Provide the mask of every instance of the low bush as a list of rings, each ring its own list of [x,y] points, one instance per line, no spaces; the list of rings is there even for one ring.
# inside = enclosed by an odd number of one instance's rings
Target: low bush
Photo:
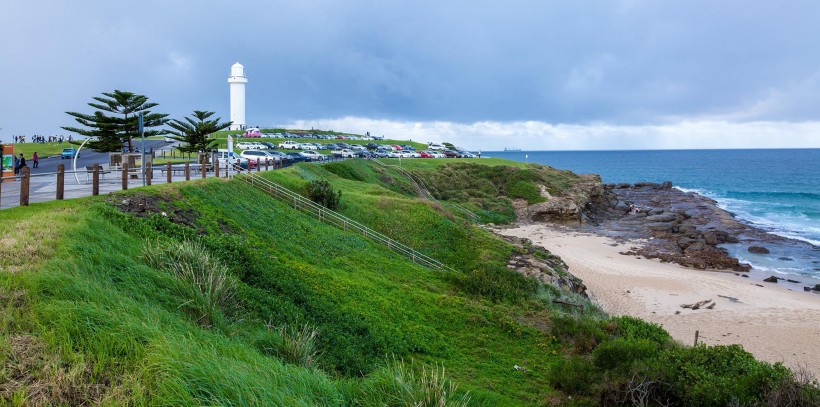
[[[335,210],[339,208],[341,201],[341,191],[334,191],[331,184],[326,180],[323,179],[319,180],[314,180],[309,182],[307,186],[307,193],[309,198],[313,201],[320,204],[328,209]]]
[[[680,347],[662,352],[658,360],[657,366],[664,381],[671,384],[671,392],[681,405],[713,406],[742,405],[752,405],[762,403],[765,396],[770,390],[789,378],[790,374],[789,370],[779,364],[772,365],[758,361],[739,345],[717,346],[698,345],[694,347]]]
[[[588,358],[580,356],[574,355],[560,360],[551,368],[549,380],[551,384],[555,387],[568,393],[576,395],[584,395],[589,396],[595,393],[594,384],[601,382],[601,373]]]
[[[457,284],[465,291],[471,294],[485,297],[493,301],[503,301],[515,303],[531,297],[538,291],[538,282],[533,278],[524,276],[516,272],[504,268],[488,267],[473,270],[465,273],[457,278]]]
[[[660,345],[665,345],[671,341],[671,337],[660,325],[629,316],[612,317],[610,320],[616,323],[616,336],[628,339],[645,339]]]
[[[545,201],[545,198],[541,196],[539,187],[532,182],[526,181],[519,181],[508,187],[507,196],[512,199],[525,199],[529,205]]]
[[[577,354],[585,354],[594,350],[606,337],[603,327],[604,322],[598,319],[584,316],[579,317],[575,317],[568,315],[553,317],[552,335],[565,341],[571,344],[573,352]]]
[[[617,369],[625,370],[630,368],[635,361],[651,358],[657,354],[659,346],[655,343],[646,339],[631,339],[619,338],[612,340],[606,341],[597,346],[592,353],[595,366],[599,368],[608,370]]]

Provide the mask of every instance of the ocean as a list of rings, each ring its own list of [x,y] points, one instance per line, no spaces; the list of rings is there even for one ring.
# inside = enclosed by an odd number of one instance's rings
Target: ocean
[[[768,256],[748,253],[745,246],[726,245],[730,253],[744,262],[750,263],[759,273],[802,276],[805,283],[820,281],[820,149],[741,149],[735,150],[648,150],[626,151],[523,151],[485,152],[481,155],[525,162],[532,162],[580,173],[595,173],[600,175],[605,183],[631,183],[643,181],[655,182],[672,181],[676,187],[686,191],[694,191],[716,200],[720,207],[734,214],[740,220],[774,234],[805,242],[810,244],[774,248]]]

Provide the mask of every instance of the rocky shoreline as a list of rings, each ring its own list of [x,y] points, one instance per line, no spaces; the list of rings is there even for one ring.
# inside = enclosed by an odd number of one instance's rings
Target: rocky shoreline
[[[624,255],[657,259],[695,269],[747,273],[752,267],[734,257],[721,245],[738,244],[753,253],[767,250],[765,245],[799,245],[804,243],[768,233],[737,220],[734,215],[720,208],[714,200],[693,192],[685,192],[672,186],[671,182],[658,183],[642,182],[631,184],[603,184],[597,175],[584,175],[571,194],[563,197],[547,197],[547,202],[531,205],[521,202],[515,202],[519,223],[549,223],[575,227],[579,230],[599,234],[621,242],[628,241],[639,242],[620,254]],[[803,287],[807,291],[820,291],[820,285]],[[767,282],[776,282],[784,278],[772,276]],[[795,280],[787,280],[793,283],[801,283]]]

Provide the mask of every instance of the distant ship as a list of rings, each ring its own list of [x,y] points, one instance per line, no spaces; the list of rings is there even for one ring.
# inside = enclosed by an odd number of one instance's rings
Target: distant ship
[[[519,148],[513,148],[505,147],[504,150],[506,152],[519,151],[523,151]]]

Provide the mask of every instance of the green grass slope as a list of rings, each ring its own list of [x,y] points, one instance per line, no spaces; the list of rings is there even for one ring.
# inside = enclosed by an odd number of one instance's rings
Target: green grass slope
[[[450,265],[456,272],[442,272],[423,268],[358,235],[330,227],[236,180],[212,179],[137,189],[110,196],[34,205],[0,212],[2,225],[14,225],[0,241],[0,306],[4,310],[0,338],[0,405],[427,405],[501,405],[608,404],[637,395],[629,389],[637,371],[659,384],[647,386],[653,400],[694,405],[722,405],[734,399],[746,404],[765,402],[774,389],[791,389],[809,400],[816,388],[796,383],[787,369],[758,362],[737,347],[680,348],[659,327],[629,318],[610,319],[586,303],[583,314],[551,302],[555,297],[580,299],[505,269],[508,256],[522,251],[462,218],[448,203],[416,200],[409,182],[398,172],[362,160],[322,166],[299,166],[262,175],[300,192],[311,179],[326,179],[343,192],[341,212]],[[525,175],[515,182],[569,182],[537,170],[537,176]],[[471,167],[453,170],[455,175],[489,173],[496,170]],[[487,195],[475,207],[506,199]]]

